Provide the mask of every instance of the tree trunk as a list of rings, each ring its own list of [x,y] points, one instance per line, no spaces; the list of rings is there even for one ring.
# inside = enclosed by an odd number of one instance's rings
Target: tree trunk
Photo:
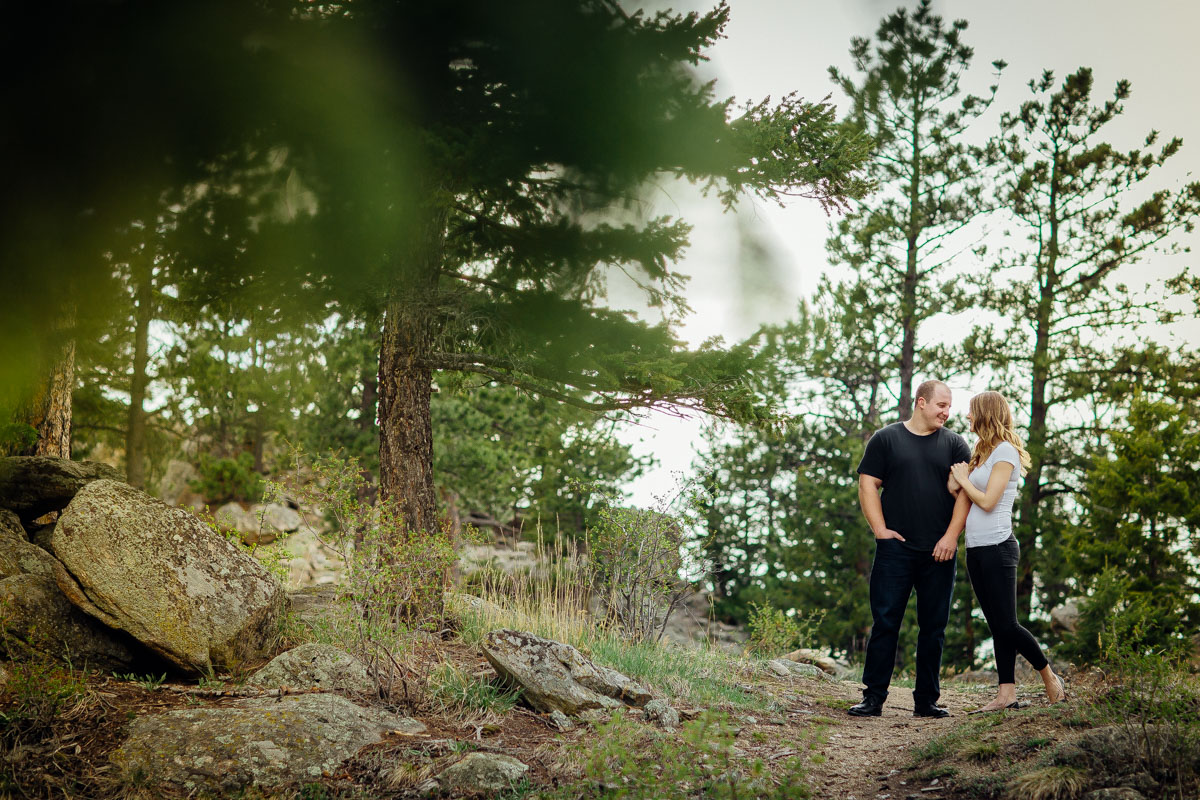
[[[27,456],[52,456],[69,459],[71,454],[72,394],[74,386],[75,342],[72,337],[62,342],[57,357],[52,363],[47,363],[42,372],[42,378],[16,410],[15,421],[26,423],[37,432],[36,440],[28,447],[20,449],[13,454]],[[64,313],[64,322],[60,330],[65,332],[74,326],[74,311]]]
[[[899,368],[900,374],[900,393],[897,409],[899,422],[911,419],[913,404],[913,377],[915,366],[915,343],[918,323],[917,319],[918,249],[919,237],[925,221],[920,218],[920,193],[922,180],[920,146],[920,123],[922,115],[919,106],[914,113],[912,132],[912,174],[908,194],[908,218],[906,228],[906,270],[901,292],[900,320],[902,329],[902,344]]]
[[[145,478],[145,434],[146,420],[144,402],[148,379],[146,372],[148,361],[148,330],[152,315],[152,273],[149,263],[138,267],[134,275],[136,283],[136,306],[133,361],[130,385],[130,397],[125,446],[127,482],[137,488],[144,488]]]
[[[1050,228],[1044,265],[1039,270],[1039,299],[1035,324],[1035,339],[1031,365],[1030,425],[1027,447],[1032,463],[1025,478],[1017,523],[1017,537],[1023,556],[1019,562],[1017,592],[1018,612],[1022,620],[1028,621],[1033,599],[1035,570],[1037,562],[1037,543],[1041,526],[1040,511],[1043,498],[1044,470],[1046,458],[1048,400],[1047,395],[1050,378],[1050,347],[1051,317],[1058,288],[1057,263],[1058,247],[1057,182],[1059,172],[1056,155],[1051,177],[1048,214]]]
[[[409,535],[434,531],[439,528],[436,493],[432,468],[433,447],[430,405],[432,390],[432,370],[430,364],[433,344],[442,324],[434,300],[443,258],[447,215],[445,209],[427,210],[427,217],[417,226],[409,261],[388,295],[380,352],[378,399],[380,435],[380,499],[398,502]]]

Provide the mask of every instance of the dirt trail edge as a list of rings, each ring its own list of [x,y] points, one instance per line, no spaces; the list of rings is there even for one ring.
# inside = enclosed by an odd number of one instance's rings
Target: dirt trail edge
[[[844,709],[861,699],[861,686],[844,681],[827,694],[828,716],[833,722],[818,751],[825,760],[810,767],[809,778],[815,800],[903,800],[908,797],[935,798],[944,796],[938,779],[922,780],[902,771],[913,764],[913,751],[937,737],[943,736],[971,718],[966,713],[991,699],[990,687],[944,687],[939,703],[951,712],[951,717],[939,719],[914,718],[911,689],[894,687],[880,717],[858,718],[847,715]]]

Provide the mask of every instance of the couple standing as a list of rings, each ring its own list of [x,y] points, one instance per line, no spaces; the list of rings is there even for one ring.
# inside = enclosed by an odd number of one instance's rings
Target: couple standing
[[[1001,394],[987,391],[972,398],[966,420],[979,438],[972,452],[961,435],[944,429],[951,405],[951,390],[941,381],[927,381],[918,386],[912,418],[880,429],[869,441],[858,469],[860,504],[877,542],[870,578],[870,600],[873,624],[866,652],[863,701],[847,711],[852,716],[879,716],[887,696],[897,649],[899,631],[911,592],[916,588],[918,629],[914,716],[945,717],[950,713],[938,705],[941,657],[953,590],[959,534],[965,529],[969,578],[992,634],[999,679],[998,695],[979,711],[1018,707],[1014,675],[1016,654],[1020,652],[1041,675],[1052,703],[1063,699],[1065,691],[1033,636],[1017,622],[1016,579],[1020,548],[1012,532],[1012,509],[1017,492],[1018,474],[1028,469],[1029,457],[1014,429],[1011,410]]]

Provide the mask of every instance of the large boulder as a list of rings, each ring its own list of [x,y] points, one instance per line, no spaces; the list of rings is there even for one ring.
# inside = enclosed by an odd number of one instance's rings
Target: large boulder
[[[454,796],[471,795],[486,795],[490,797],[509,790],[524,777],[528,770],[528,766],[511,756],[495,753],[473,752],[454,763],[444,770],[438,778],[444,788],[451,790]]]
[[[810,664],[839,680],[845,679],[853,673],[853,669],[850,665],[833,658],[822,652],[812,649],[800,648],[785,655],[781,658],[801,664]]]
[[[0,458],[0,506],[16,513],[24,523],[28,523],[47,513],[64,509],[82,488],[93,481],[104,479],[119,481],[123,478],[117,470],[107,465],[95,462],[79,462],[47,456]]]
[[[39,575],[53,580],[55,559],[51,554],[22,537],[18,538],[7,531],[0,534],[0,580],[14,575],[29,574]],[[5,527],[0,522],[0,528]]]
[[[310,688],[317,687],[327,690],[361,693],[368,693],[375,689],[375,685],[363,664],[358,660],[334,646],[320,643],[305,643],[278,656],[247,679],[246,683],[253,686]]]
[[[503,629],[488,633],[482,644],[483,654],[502,679],[521,688],[525,699],[537,710],[545,712],[556,710],[573,715],[589,709],[620,707],[624,704],[641,707],[653,698],[648,690],[620,673],[592,662],[572,646],[519,631]]]
[[[160,661],[142,648],[127,635],[107,627],[70,603],[59,589],[53,577],[35,574],[19,574],[0,580],[0,628],[4,633],[3,642],[20,641],[24,648],[67,661],[77,667],[97,668],[108,671],[134,669],[141,672],[151,672],[162,666]]]
[[[282,588],[262,565],[186,511],[169,506],[136,489],[117,481],[99,480],[82,488],[59,520],[52,535],[53,550],[65,568],[55,572],[61,589],[71,601],[109,626],[126,631],[183,670],[202,674],[263,656],[278,630],[279,618],[287,602]]]
[[[388,732],[395,731],[411,735],[425,731],[422,723],[375,708],[363,708],[336,694],[307,694],[248,700],[222,708],[183,709],[139,718],[130,725],[128,737],[111,757],[123,776],[174,786],[189,793],[214,793],[223,795],[254,785],[267,786],[319,780],[323,774],[331,773],[363,747],[380,741]]]
[[[13,539],[23,541],[29,539],[16,513],[4,508],[0,508],[0,540],[7,539]]]

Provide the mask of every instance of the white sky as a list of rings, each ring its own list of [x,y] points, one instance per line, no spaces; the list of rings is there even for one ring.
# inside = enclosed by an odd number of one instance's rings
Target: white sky
[[[970,23],[963,40],[975,49],[974,67],[965,88],[980,93],[992,82],[991,61],[1007,60],[994,111],[1012,108],[1028,97],[1027,81],[1049,68],[1059,79],[1081,66],[1093,67],[1097,98],[1110,95],[1116,80],[1127,77],[1133,84],[1124,115],[1107,128],[1108,141],[1121,148],[1137,147],[1151,128],[1184,139],[1184,148],[1156,180],[1171,187],[1200,172],[1200,114],[1194,84],[1199,76],[1194,32],[1200,28],[1200,4],[1181,0],[1049,0],[936,1],[933,9],[948,20],[964,17]],[[828,265],[824,247],[829,219],[815,202],[798,200],[783,208],[756,206],[738,216],[721,214],[716,202],[700,200],[687,188],[663,190],[657,212],[680,215],[694,226],[691,248],[678,268],[692,277],[687,296],[694,311],[681,332],[692,345],[718,333],[733,341],[750,334],[763,322],[779,322],[791,316],[799,299],[811,292]],[[717,94],[750,101],[795,91],[814,101],[831,93],[839,108],[843,103],[826,74],[830,64],[849,72],[851,36],[872,37],[881,18],[902,5],[913,9],[917,3],[873,0],[730,0],[731,17],[725,38],[711,51],[706,73],[717,80]],[[639,453],[654,453],[660,465],[631,487],[635,504],[652,505],[695,460],[702,420],[680,421],[657,413],[627,433]],[[1200,346],[1200,322],[1194,319],[1166,328],[1135,332],[1177,345]],[[1136,270],[1137,278],[1165,277],[1194,262],[1190,254],[1170,258],[1150,256]],[[751,273],[737,269],[740,235],[759,240],[771,257]],[[959,410],[970,395],[986,386],[954,386]],[[995,130],[994,114],[977,122],[983,136]],[[671,3],[678,9],[709,7],[701,2]],[[930,330],[930,336],[953,335],[952,331]],[[614,305],[623,305],[620,291],[613,291]]]

